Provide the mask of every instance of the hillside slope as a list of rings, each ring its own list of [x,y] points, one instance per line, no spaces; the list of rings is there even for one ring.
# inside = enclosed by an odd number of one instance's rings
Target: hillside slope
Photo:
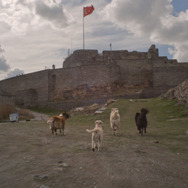
[[[32,187],[40,188],[44,187],[49,188],[60,188],[64,187],[75,188],[157,188],[186,188],[188,184],[187,174],[188,164],[188,147],[187,149],[188,136],[186,133],[188,129],[188,109],[183,106],[177,106],[175,100],[162,100],[158,98],[157,99],[137,100],[130,100],[121,99],[112,104],[101,114],[95,115],[81,112],[76,115],[71,114],[71,118],[67,121],[65,129],[65,137],[58,132],[58,136],[52,136],[46,121],[35,121],[15,123],[0,124],[0,186],[4,188],[11,188]],[[86,129],[92,129],[96,119],[101,119],[104,123],[104,134],[102,151],[91,152],[91,134],[86,132]],[[135,113],[143,107],[149,108],[147,134],[142,136],[138,135],[134,120]],[[109,124],[109,115],[111,107],[119,107],[121,118],[120,137],[113,136]]]

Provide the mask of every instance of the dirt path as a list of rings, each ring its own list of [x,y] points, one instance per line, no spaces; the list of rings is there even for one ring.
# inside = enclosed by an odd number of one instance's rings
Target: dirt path
[[[49,118],[49,116],[44,114],[32,111],[30,111],[34,116],[33,120],[48,120]]]
[[[119,137],[111,136],[111,130],[106,127],[104,137],[103,148],[101,152],[91,152],[91,135],[85,131],[88,125],[77,126],[68,122],[65,132],[67,136],[56,135],[58,136],[52,136],[45,120],[41,121],[32,121],[28,122],[12,123],[0,125],[0,188],[23,188],[27,187],[38,188],[61,188],[65,187],[74,188],[157,188],[186,188],[188,184],[187,174],[188,165],[183,153],[171,153],[168,148],[163,145],[162,141],[155,143],[157,136],[150,134],[142,137],[134,134],[136,132],[130,133],[123,132]]]

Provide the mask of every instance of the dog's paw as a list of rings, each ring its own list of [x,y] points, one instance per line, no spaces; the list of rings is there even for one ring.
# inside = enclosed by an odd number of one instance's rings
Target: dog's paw
[[[92,149],[93,153],[95,150],[93,147]]]

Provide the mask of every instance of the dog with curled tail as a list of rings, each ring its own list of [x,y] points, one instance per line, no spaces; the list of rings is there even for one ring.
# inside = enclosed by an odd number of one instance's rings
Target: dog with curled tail
[[[103,135],[103,122],[100,120],[96,120],[95,123],[95,128],[91,130],[86,129],[87,132],[92,133],[92,151],[95,151],[96,146],[99,152],[101,150]]]

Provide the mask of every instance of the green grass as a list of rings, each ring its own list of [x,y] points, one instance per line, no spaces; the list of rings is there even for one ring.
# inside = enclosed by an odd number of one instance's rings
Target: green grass
[[[182,105],[176,105],[178,101],[156,98],[150,99],[138,99],[131,102],[127,99],[120,99],[115,102],[109,106],[103,113],[98,115],[81,113],[75,116],[73,116],[68,120],[71,125],[75,127],[83,126],[89,128],[94,127],[94,121],[98,119],[102,120],[104,123],[104,129],[107,134],[110,134],[111,131],[109,123],[109,119],[111,108],[118,106],[121,118],[120,129],[120,138],[126,138],[131,139],[134,143],[139,143],[141,138],[138,134],[136,128],[134,117],[136,112],[139,112],[142,107],[149,108],[149,114],[147,115],[148,121],[148,129],[147,127],[148,134],[144,135],[145,139],[144,142],[154,143],[154,141],[158,141],[163,146],[168,148],[174,153],[185,152],[187,148],[188,137],[185,132],[188,131],[188,116],[185,114],[188,114],[188,108]],[[119,144],[122,140],[114,138],[114,144]],[[111,137],[106,136],[105,140],[111,139]]]
[[[50,116],[55,115],[53,114],[58,114],[62,113],[62,111],[49,108],[44,108],[32,107],[28,109],[30,109],[30,110],[40,113],[46,114]]]
[[[75,132],[82,130],[84,135],[86,128],[90,129],[94,127],[95,120],[99,119],[103,121],[104,125],[104,130],[106,134],[105,139],[107,141],[111,139],[111,131],[109,121],[110,114],[111,108],[115,107],[119,108],[121,118],[120,129],[120,134],[119,138],[113,137],[113,142],[114,146],[115,146],[122,142],[123,145],[125,139],[129,139],[136,144],[139,144],[141,140],[145,143],[154,143],[155,141],[159,141],[160,146],[168,148],[171,152],[176,153],[183,152],[187,152],[188,135],[186,135],[186,131],[188,131],[188,109],[183,105],[177,105],[178,101],[158,98],[153,98],[149,99],[137,99],[130,103],[129,99],[119,99],[115,102],[108,106],[106,110],[101,114],[96,115],[93,113],[78,112],[77,115],[71,114],[71,118],[66,122]],[[147,134],[143,136],[144,138],[143,140],[141,135],[140,137],[136,128],[134,117],[136,112],[139,112],[142,107],[148,108],[149,112],[147,116],[148,122]],[[31,109],[33,110],[50,115],[56,115],[60,113],[60,111],[58,111],[47,109]]]

